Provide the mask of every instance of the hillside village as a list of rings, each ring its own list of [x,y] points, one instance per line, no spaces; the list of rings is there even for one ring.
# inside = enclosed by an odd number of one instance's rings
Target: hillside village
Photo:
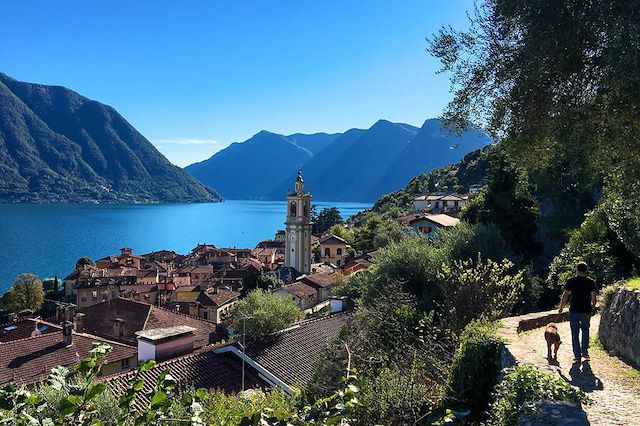
[[[152,359],[160,363],[146,374],[151,379],[168,366],[181,383],[234,393],[247,388],[279,387],[287,393],[310,379],[315,361],[327,343],[350,319],[348,297],[332,295],[332,290],[349,276],[366,269],[375,262],[378,251],[356,253],[345,239],[328,232],[318,236],[312,234],[311,195],[305,191],[303,177],[300,171],[287,198],[288,211],[284,230],[277,231],[273,239],[259,242],[254,248],[219,248],[212,244],[199,244],[186,255],[164,250],[138,255],[132,248],[124,247],[117,253],[96,260],[82,259],[62,281],[61,298],[47,302],[51,316],[44,318],[27,312],[8,317],[0,335],[0,385],[12,382],[29,386],[46,379],[52,367],[59,365],[71,367],[88,354],[94,343],[105,343],[115,348],[107,358],[102,371],[117,396],[123,392],[132,370],[142,361]],[[293,300],[299,311],[297,326],[283,331],[280,340],[257,342],[241,350],[236,342],[242,331],[234,329],[230,311],[262,277],[268,277],[274,284],[265,289],[277,296]],[[414,199],[414,214],[398,218],[398,222],[424,235],[433,236],[439,228],[454,226],[460,221],[455,217],[469,197],[444,194],[427,194]],[[241,379],[240,365],[247,362],[245,379]]]

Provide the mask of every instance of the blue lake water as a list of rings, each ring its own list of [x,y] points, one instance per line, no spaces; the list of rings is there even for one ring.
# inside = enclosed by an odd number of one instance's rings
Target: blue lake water
[[[259,241],[273,237],[277,229],[284,229],[286,206],[284,201],[244,201],[230,200],[223,203],[199,204],[140,205],[70,205],[0,204],[0,295],[9,288],[17,275],[24,272],[33,272],[42,278],[57,275],[61,278],[71,271],[77,259],[85,255],[95,259],[116,253],[120,247],[127,246],[133,248],[135,253],[141,254],[162,249],[173,250],[179,253],[187,253],[199,243],[211,243],[219,247],[254,247]],[[316,202],[318,211],[326,207],[336,206],[345,218],[369,207],[368,204],[341,202]]]

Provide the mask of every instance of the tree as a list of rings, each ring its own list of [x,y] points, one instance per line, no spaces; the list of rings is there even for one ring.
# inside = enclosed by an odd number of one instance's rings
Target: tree
[[[260,289],[248,292],[247,296],[236,303],[228,313],[233,320],[233,326],[237,334],[242,333],[245,328],[247,337],[252,338],[263,338],[275,332],[286,328],[299,319],[300,312],[298,307],[290,297],[281,297]]]
[[[339,209],[335,207],[325,208],[313,219],[312,233],[316,235],[322,235],[326,232],[333,226],[337,224],[343,224],[344,222],[340,213]]]
[[[355,237],[353,228],[348,228],[341,224],[334,224],[330,229],[330,233],[345,240],[349,243],[353,242]]]
[[[284,282],[274,273],[259,273],[257,274],[252,274],[244,278],[243,279],[243,283],[242,294],[243,296],[256,289],[261,289],[265,291],[271,291],[279,288],[283,286]]]
[[[42,283],[36,275],[28,273],[19,275],[14,283],[13,287],[2,296],[2,305],[9,311],[16,313],[25,310],[29,310],[33,312],[37,312],[42,308],[44,301],[44,292]]]
[[[88,257],[87,256],[83,256],[76,261],[75,268],[77,270],[81,270],[86,266],[95,266],[94,262]]]
[[[531,171],[544,171],[556,185],[567,187],[577,185],[586,188],[599,183],[616,169],[627,182],[638,182],[637,158],[640,153],[640,57],[637,53],[640,46],[640,3],[621,0],[588,1],[578,0],[532,2],[525,0],[484,0],[470,16],[470,27],[465,32],[445,27],[429,41],[429,52],[442,61],[442,71],[450,73],[454,97],[443,114],[446,124],[461,130],[472,123],[486,128],[521,162]]]
[[[526,261],[530,261],[538,252],[540,248],[539,244],[535,241],[534,236],[538,229],[538,213],[537,204],[529,192],[527,183],[503,151],[495,154],[491,162],[489,173],[489,180],[485,192],[474,199],[461,215],[461,218],[473,223],[493,224],[499,229],[507,244],[514,252],[522,256]]]

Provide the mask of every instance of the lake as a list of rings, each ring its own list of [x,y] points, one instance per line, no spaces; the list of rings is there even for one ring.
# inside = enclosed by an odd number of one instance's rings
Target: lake
[[[120,247],[129,246],[138,254],[164,249],[186,254],[199,243],[210,243],[220,247],[254,247],[259,241],[273,237],[277,229],[284,229],[286,206],[285,201],[247,201],[229,200],[222,203],[197,204],[131,205],[0,204],[0,294],[4,293],[11,285],[18,274],[31,271],[43,278],[57,275],[61,279],[70,272],[78,258],[85,256],[95,259],[117,253]],[[315,202],[318,211],[326,207],[337,207],[344,218],[370,207],[370,204],[340,202]]]

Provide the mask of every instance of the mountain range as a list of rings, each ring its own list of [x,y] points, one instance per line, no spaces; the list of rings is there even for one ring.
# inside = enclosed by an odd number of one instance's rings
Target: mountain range
[[[205,184],[216,188],[227,199],[262,199],[279,200],[283,198],[294,182],[298,167],[302,167],[306,187],[317,201],[353,201],[370,202],[389,192],[405,186],[412,177],[461,160],[467,153],[486,146],[490,141],[489,136],[477,129],[471,129],[460,135],[453,134],[443,127],[438,119],[429,119],[419,128],[406,124],[380,120],[368,129],[351,129],[343,133],[333,134],[322,133],[285,135],[261,131],[243,143],[235,143],[204,161],[187,166],[186,170]]]
[[[205,202],[222,200],[217,192],[199,182],[182,169],[172,164],[143,136],[113,108],[85,97],[67,88],[20,82],[0,72],[0,202],[76,201],[81,202]]]

